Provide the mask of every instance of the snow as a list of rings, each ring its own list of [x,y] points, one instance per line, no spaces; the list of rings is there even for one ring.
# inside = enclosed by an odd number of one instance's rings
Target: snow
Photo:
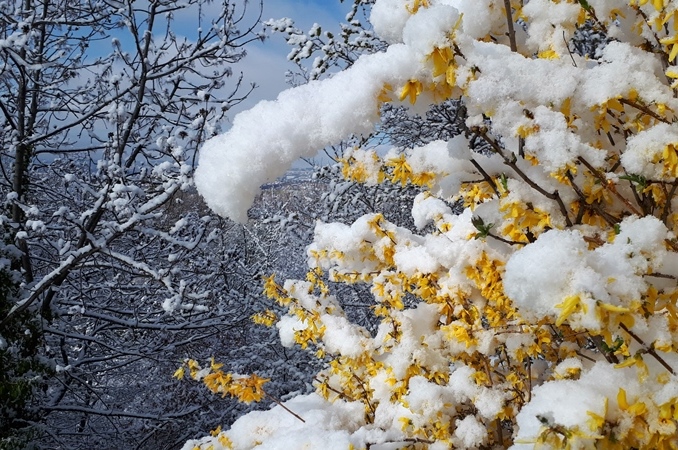
[[[267,411],[255,411],[236,421],[228,432],[234,450],[254,448],[273,450],[312,448],[325,448],[329,450],[345,450],[351,444],[350,431],[362,426],[362,404],[355,402],[351,403],[340,401],[329,403],[316,394],[304,395],[285,402],[286,407],[304,419],[304,423],[278,405]],[[188,441],[182,449],[191,450],[201,443],[214,445],[215,450],[224,448],[216,437],[207,437],[197,441]]]
[[[626,150],[621,159],[623,166],[629,173],[634,174],[641,175],[649,179],[664,179],[666,174],[662,164],[658,164],[658,160],[662,157],[663,151],[666,146],[673,143],[678,142],[678,129],[674,126],[662,123],[641,132],[628,139]]]
[[[526,16],[528,25],[528,38],[526,42],[527,47],[535,51],[547,50],[550,47],[562,48],[565,44],[564,33],[569,37],[573,31],[581,9],[579,5],[575,3],[556,3],[546,0],[532,0],[522,9],[522,13]]]
[[[363,300],[377,316],[372,334],[345,314],[342,295],[327,294],[309,281],[287,281],[284,285],[295,305],[276,324],[285,347],[297,345],[301,334],[317,333],[306,344],[329,355],[330,364],[321,373],[334,403],[313,395],[295,397],[285,405],[306,419],[306,425],[280,407],[243,417],[226,433],[237,448],[363,447],[394,448],[415,437],[441,435],[430,448],[500,446],[511,440],[514,448],[531,448],[538,441],[571,435],[573,448],[591,447],[611,429],[621,439],[641,432],[641,419],[651,433],[669,435],[673,424],[659,419],[678,403],[678,382],[667,368],[676,366],[675,280],[678,275],[675,202],[662,204],[678,175],[678,130],[674,123],[678,105],[657,52],[645,51],[631,35],[649,37],[621,15],[637,15],[631,6],[602,0],[591,0],[613,39],[592,59],[577,55],[569,40],[587,13],[584,3],[531,0],[522,8],[523,19],[516,24],[516,52],[509,47],[504,2],[496,0],[376,0],[370,15],[376,33],[389,44],[387,51],[361,57],[354,65],[332,77],[285,91],[273,102],[264,102],[237,116],[230,131],[207,142],[201,152],[195,183],[211,209],[242,223],[260,185],[281,175],[299,157],[310,156],[325,146],[372,131],[383,99],[424,112],[442,87],[450,99],[461,98],[469,116],[459,136],[413,148],[392,148],[382,158],[371,148],[350,148],[342,157],[362,167],[361,181],[371,186],[381,182],[384,162],[400,161],[414,174],[427,176],[411,207],[415,231],[390,222],[379,212],[363,215],[349,224],[317,222],[307,253],[308,265],[339,284],[365,284]],[[497,420],[514,420],[514,435],[499,443],[492,430]],[[638,7],[655,22],[663,4],[648,2]],[[490,146],[483,151],[469,150],[471,137]],[[459,200],[467,205],[461,213],[453,213],[452,204]],[[486,192],[470,191],[484,184]]]
[[[473,416],[470,415],[461,420],[457,420],[455,424],[456,429],[455,430],[454,435],[458,442],[457,445],[463,448],[471,448],[476,447],[483,443],[484,440],[487,435],[487,428]]]
[[[253,108],[240,114],[234,119],[233,126],[227,133],[210,139],[201,149],[199,164],[195,174],[196,186],[210,207],[218,213],[241,222],[246,221],[248,209],[259,190],[259,186],[284,174],[294,161],[302,157],[313,157],[318,150],[352,134],[368,133],[378,118],[378,94],[386,83],[398,87],[417,74],[419,67],[413,64],[411,50],[403,45],[389,47],[386,52],[361,57],[352,67],[326,80],[314,82],[284,91],[273,101],[261,102]]]
[[[613,242],[590,251],[580,232],[573,230],[552,230],[544,233],[533,243],[516,252],[507,264],[504,279],[505,292],[525,313],[530,312],[536,317],[551,316],[556,317],[562,312],[557,306],[568,296],[581,294],[581,300],[588,306],[588,312],[579,310],[570,322],[572,326],[593,329],[600,328],[595,312],[596,303],[593,299],[614,305],[629,306],[632,301],[640,297],[647,288],[642,276],[654,269],[648,262],[648,255],[659,266],[666,251],[662,245],[668,235],[665,226],[655,217],[649,216],[644,218],[630,217],[620,224],[620,232]],[[554,266],[561,269],[554,272]]]
[[[402,0],[382,0],[375,3],[371,10],[370,21],[377,35],[390,44],[393,44],[402,42],[402,32],[410,17],[410,15],[406,9]]]
[[[519,430],[516,441],[533,439],[540,435],[545,420],[550,425],[559,425],[567,427],[581,426],[585,424],[589,412],[605,417],[605,410],[606,398],[615,398],[617,393],[612,386],[626,385],[623,374],[606,363],[598,363],[587,373],[578,380],[563,380],[548,382],[533,389],[533,400],[522,409],[517,418]],[[534,444],[518,444],[511,447],[515,450],[533,448]]]

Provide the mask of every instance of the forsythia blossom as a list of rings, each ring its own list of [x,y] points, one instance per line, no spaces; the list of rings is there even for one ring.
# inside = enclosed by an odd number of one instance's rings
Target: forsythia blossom
[[[678,102],[676,58],[678,51],[678,1],[618,0],[375,0],[370,21],[390,46],[386,52],[363,56],[357,63],[327,80],[292,89],[236,119],[231,131],[208,142],[202,151],[196,182],[207,203],[224,215],[242,220],[259,184],[280,174],[281,167],[323,146],[371,129],[383,101],[423,110],[430,104],[457,98],[467,111],[463,136],[413,149],[395,149],[384,155],[365,149],[350,149],[341,161],[344,177],[355,182],[411,184],[422,188],[411,209],[419,234],[372,213],[350,224],[318,223],[308,253],[309,274],[306,280],[265,281],[265,294],[288,313],[279,318],[270,311],[258,314],[256,322],[278,327],[283,344],[312,350],[327,365],[315,378],[315,394],[296,397],[267,411],[247,414],[225,431],[187,444],[186,448],[431,448],[563,448],[658,449],[678,447]],[[263,379],[234,377],[189,361],[174,376],[200,378],[212,391],[249,400],[261,399]],[[327,282],[368,284],[377,327],[373,333],[351,321]],[[607,37],[593,55],[578,54],[573,39],[585,28]],[[448,204],[463,202],[464,212],[454,215]],[[482,151],[469,150],[470,138],[485,145]]]

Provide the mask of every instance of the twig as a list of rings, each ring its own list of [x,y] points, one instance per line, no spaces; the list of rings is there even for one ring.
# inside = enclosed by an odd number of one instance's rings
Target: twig
[[[483,356],[482,361],[483,361],[485,370],[488,377],[489,385],[489,387],[492,387],[493,385],[492,377],[492,373],[488,362],[486,357]]]
[[[494,181],[489,175],[475,159],[471,158],[470,161],[474,166],[481,174],[487,183],[491,186],[498,198],[501,197],[500,193],[497,188]]]
[[[567,42],[565,34],[565,30],[563,30],[562,37],[563,35],[563,40],[565,43],[568,50],[569,55],[572,61],[573,66],[576,67],[577,67],[576,61],[575,60],[569,47],[569,43]]]
[[[667,274],[657,273],[649,273],[645,275],[648,276],[659,278],[673,279],[674,280],[678,279],[676,276]]]
[[[354,373],[353,372],[353,377],[359,382],[364,393],[366,394],[365,399],[366,402],[372,412],[372,414],[375,414],[375,409],[368,397],[369,392],[364,383],[363,380]]]
[[[517,48],[514,25],[512,15],[512,8],[509,0],[504,0],[504,3],[508,27],[508,31],[507,35],[509,39],[510,44],[510,48],[512,52],[516,52]]]
[[[618,358],[612,353],[605,350],[604,342],[602,336],[598,335],[594,336],[590,336],[591,339],[600,353],[604,356],[608,363],[614,364],[618,364],[619,362]]]
[[[605,240],[604,242],[598,235],[592,237],[590,236],[585,236],[585,235],[581,237],[583,237],[584,241],[590,244],[592,244],[598,247],[599,247],[605,244]]]
[[[510,245],[527,245],[527,244],[532,242],[533,241],[528,242],[524,242],[514,241],[503,238],[502,237],[488,232],[486,235],[499,241]]]
[[[321,384],[325,384],[326,387],[333,392],[337,394],[340,398],[350,400],[348,401],[353,401],[355,400],[348,396],[344,393],[330,386],[328,382],[319,380],[317,377],[313,377],[315,381]]]
[[[517,175],[531,187],[546,197],[551,200],[555,200],[559,206],[561,212],[565,219],[567,227],[571,227],[572,223],[569,217],[566,206],[564,204],[557,190],[552,193],[545,190],[529,178],[517,165],[515,155],[513,155],[513,159],[509,159],[504,153],[497,143],[492,140],[484,131],[476,131],[474,132],[484,139],[491,146],[492,150],[503,158],[505,164],[512,168]]]
[[[499,446],[502,447],[504,443],[502,427],[501,423],[501,419],[497,418],[495,421],[497,433],[497,438],[499,442]]]
[[[276,397],[264,391],[265,395],[270,399],[274,401],[277,405],[281,407],[291,414],[305,424],[305,420],[297,414],[295,413],[287,407]]]
[[[527,402],[529,403],[531,400],[532,387],[531,366],[531,359],[528,355],[527,360],[527,371],[528,387],[528,391]]]
[[[662,222],[666,223],[667,218],[669,213],[671,209],[671,200],[674,196],[678,187],[678,179],[677,179],[672,183],[672,187],[670,192],[667,197],[667,200],[662,213],[661,218]]]
[[[585,165],[589,169],[596,178],[598,178],[604,188],[615,195],[619,199],[630,209],[632,213],[642,218],[643,214],[636,209],[629,201],[618,192],[612,183],[608,180],[583,157],[579,156],[578,161]]]
[[[402,440],[402,442],[422,443],[427,444],[433,444],[436,442],[434,441],[418,438],[407,438]]]
[[[586,355],[585,355],[579,351],[576,351],[576,354],[581,357],[595,363],[596,362],[597,362],[596,360]]]
[[[667,124],[671,123],[670,121],[660,116],[656,113],[651,110],[646,106],[630,100],[623,98],[619,98],[618,101],[623,104],[630,106],[652,117],[657,120]]]
[[[651,355],[665,368],[673,375],[675,375],[675,372],[661,356],[659,356],[652,346],[646,345],[644,341],[638,336],[630,330],[622,323],[620,323],[620,327],[625,331],[635,340],[644,347],[644,349],[647,353]]]
[[[575,191],[580,198],[583,203],[580,207],[580,213],[577,217],[575,223],[579,224],[583,215],[583,211],[588,208],[593,210],[597,213],[607,222],[612,226],[614,226],[622,220],[618,219],[605,211],[597,205],[591,204],[586,201],[586,196],[576,184],[571,174],[567,171],[566,175],[569,181],[571,186]]]

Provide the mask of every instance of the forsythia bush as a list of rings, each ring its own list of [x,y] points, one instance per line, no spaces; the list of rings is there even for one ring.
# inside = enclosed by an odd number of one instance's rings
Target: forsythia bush
[[[364,183],[411,183],[423,187],[411,210],[416,224],[423,231],[418,235],[373,213],[350,224],[318,223],[308,254],[309,270],[307,280],[266,281],[265,293],[289,312],[279,318],[269,311],[255,320],[278,327],[283,344],[310,349],[327,365],[314,379],[316,394],[296,397],[266,412],[250,413],[229,429],[187,444],[185,448],[327,448],[336,449],[449,448],[562,448],[657,449],[678,447],[678,194],[678,64],[678,0],[377,0],[371,9],[373,29],[390,45],[387,51],[363,57],[356,64],[326,80],[291,89],[237,117],[231,131],[206,143],[196,177],[198,186],[212,209],[241,221],[260,183],[279,175],[292,161],[353,133],[369,132],[383,102],[410,105],[415,112],[450,98],[459,99],[468,112],[465,135],[421,147],[383,152],[356,147],[343,157],[345,177]],[[373,333],[349,320],[327,282],[369,284],[378,327]],[[606,37],[593,55],[575,52],[573,38],[587,29]],[[468,149],[471,135],[487,144],[482,152]],[[454,216],[450,204],[463,201],[464,212]]]

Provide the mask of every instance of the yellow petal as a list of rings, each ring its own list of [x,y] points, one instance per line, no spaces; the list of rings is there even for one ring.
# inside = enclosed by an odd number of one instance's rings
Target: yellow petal
[[[623,307],[601,302],[600,304],[601,308],[611,312],[622,313],[627,313],[632,311],[628,308]]]
[[[635,365],[637,361],[634,357],[630,357],[621,363],[615,365],[614,367],[618,369],[623,368],[630,367]]]
[[[399,98],[400,101],[403,101],[404,99],[409,97],[410,104],[414,104],[418,95],[420,94],[423,88],[422,83],[418,80],[409,80],[403,87],[400,93]]]
[[[173,377],[179,380],[182,380],[185,374],[185,370],[183,366],[182,366],[174,372]]]
[[[452,58],[452,53],[449,47],[441,48],[435,47],[433,51],[429,56],[429,57],[433,62],[434,67],[432,75],[436,77],[445,73],[446,73],[450,59]]]
[[[627,410],[629,406],[627,402],[626,393],[624,389],[620,388],[617,395],[617,400],[619,407],[623,410]]]

